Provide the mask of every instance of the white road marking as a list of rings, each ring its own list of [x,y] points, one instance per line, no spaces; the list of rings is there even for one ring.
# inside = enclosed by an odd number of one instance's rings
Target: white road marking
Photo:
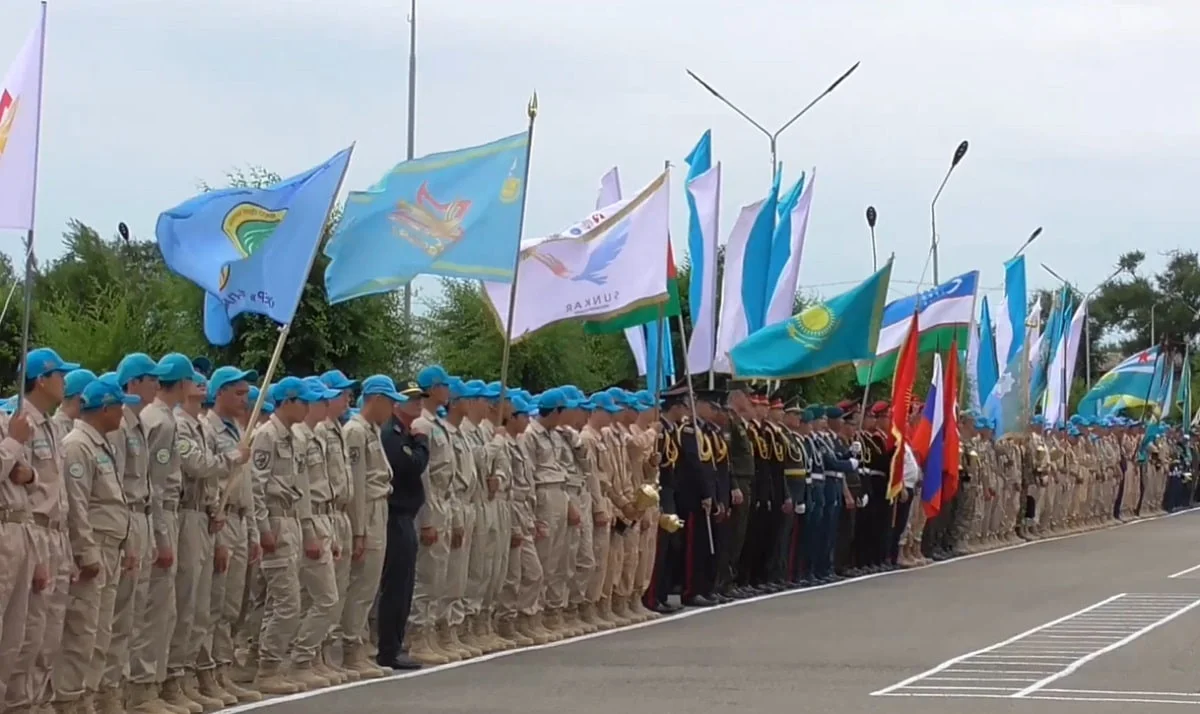
[[[1170,579],[1174,579],[1182,577],[1187,575],[1195,571],[1200,570],[1200,564],[1193,566],[1167,576]]]
[[[1013,695],[1014,698],[1025,697],[1043,688],[1047,685],[1071,674],[1076,671],[1086,663],[1126,645],[1154,629],[1173,620],[1200,605],[1200,599],[1194,599],[1191,603],[1166,616],[1146,625],[1139,630],[1119,640],[1080,658],[1061,671],[1029,686]]]
[[[1163,625],[1200,606],[1200,596],[1140,594],[1122,593],[984,648],[950,659],[929,670],[871,694],[877,696],[902,694],[908,690],[933,691],[970,691],[970,684],[989,691],[1004,689],[1010,698],[1031,698],[1049,685],[1079,670],[1083,665],[1124,646]],[[1081,627],[1079,622],[1102,616],[1113,621],[1113,625],[1098,632],[1089,627]],[[1006,672],[1023,669],[1033,677],[1008,677]],[[1017,684],[998,687],[1000,682],[1029,682],[1023,686]],[[946,686],[947,681],[955,681],[955,686]]]

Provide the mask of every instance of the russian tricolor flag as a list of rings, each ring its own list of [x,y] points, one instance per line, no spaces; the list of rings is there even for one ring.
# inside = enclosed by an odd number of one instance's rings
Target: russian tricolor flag
[[[926,397],[921,419],[915,430],[912,447],[922,466],[924,477],[921,492],[921,500],[927,517],[932,518],[940,511],[943,492],[943,470],[945,446],[944,424],[945,402],[941,356],[935,353],[932,382],[930,389]]]

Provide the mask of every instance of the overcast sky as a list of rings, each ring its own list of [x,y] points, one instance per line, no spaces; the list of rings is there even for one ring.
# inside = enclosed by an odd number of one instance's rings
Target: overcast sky
[[[780,138],[786,183],[814,165],[819,170],[800,283],[831,295],[872,269],[864,207],[876,205],[881,258],[895,251],[894,298],[921,275],[930,240],[929,204],[957,143],[968,138],[972,147],[938,203],[942,279],[978,267],[986,287],[1001,285],[1001,264],[1039,224],[1046,230],[1031,250],[1030,288],[1054,284],[1035,264],[1043,261],[1087,289],[1107,276],[1121,251],[1141,248],[1157,268],[1161,251],[1194,246],[1200,219],[1191,209],[1200,177],[1200,97],[1193,73],[1200,64],[1200,6],[1191,0],[848,0],[815,2],[700,0],[420,0],[416,145],[417,155],[484,142],[522,130],[530,91],[540,98],[529,188],[527,236],[563,229],[593,207],[600,175],[617,164],[629,195],[651,180],[667,158],[675,163],[673,213],[677,246],[686,232],[682,158],[705,129],[713,130],[714,158],[724,163],[722,241],[741,205],[759,199],[770,187],[768,140],[687,77],[690,67],[772,131],[859,59],[860,70]],[[229,169],[257,164],[287,175],[307,169],[357,139],[346,188],[364,188],[405,155],[408,0],[51,0],[37,229],[40,256],[59,255],[64,224],[73,216],[110,235],[123,219],[138,236],[151,237],[157,213],[194,194],[200,181],[219,183]],[[0,30],[0,66],[14,57],[38,12],[34,0],[5,0]],[[0,249],[16,255],[20,236],[0,232]]]

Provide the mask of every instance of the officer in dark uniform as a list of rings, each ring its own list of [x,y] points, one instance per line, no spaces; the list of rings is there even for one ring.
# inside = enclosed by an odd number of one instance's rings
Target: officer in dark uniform
[[[681,388],[673,387],[662,394],[663,407],[660,411],[657,444],[659,459],[659,508],[662,514],[678,514],[677,497],[677,472],[680,456],[677,419],[686,412],[686,386]],[[681,551],[679,535],[658,527],[654,569],[652,584],[643,596],[643,604],[647,609],[660,614],[672,614],[680,609],[668,601],[668,595],[673,591],[675,566],[679,561]]]
[[[729,449],[721,423],[723,416],[721,405],[725,393],[715,390],[696,391],[697,401],[698,424],[711,446],[715,481],[714,508],[711,518],[714,551],[712,566],[712,586],[707,596],[718,603],[732,602],[733,598],[720,592],[718,578],[721,567],[721,554],[727,552],[725,545],[728,538],[732,483]]]
[[[387,540],[378,603],[378,664],[392,669],[405,670],[417,669],[420,665],[402,651],[403,635],[411,608],[418,546],[415,517],[426,501],[422,477],[429,460],[428,438],[411,430],[412,423],[421,413],[421,390],[410,382],[401,393],[408,398],[406,402],[394,405],[392,418],[381,427],[381,444],[392,471],[392,491],[388,498]]]
[[[718,581],[721,594],[735,598],[748,597],[754,594],[749,588],[746,580],[741,577],[745,570],[742,558],[747,541],[747,534],[753,505],[752,500],[755,472],[754,448],[749,431],[753,415],[750,411],[750,400],[743,390],[734,390],[729,394],[724,431],[728,446],[731,477],[730,517],[728,521],[727,536],[722,542],[723,557],[719,558]]]
[[[683,604],[692,607],[709,607],[718,603],[711,596],[715,583],[715,542],[711,527],[717,501],[716,470],[712,443],[705,431],[694,422],[690,414],[684,413],[678,420],[677,438],[680,457],[675,469],[676,483],[676,503],[680,516],[685,520],[684,545]]]
[[[787,581],[793,588],[809,585],[806,569],[806,558],[804,557],[807,495],[810,465],[802,434],[807,429],[802,420],[803,409],[798,402],[785,409],[783,418],[784,436],[786,443],[784,474],[788,494],[792,502],[789,545],[787,551]]]
[[[825,411],[822,405],[812,405],[802,412],[802,443],[809,466],[806,481],[805,526],[805,544],[806,572],[801,585],[825,583],[829,574],[824,556],[828,518],[826,502],[824,459],[824,449],[820,439],[813,429]]]
[[[882,572],[885,568],[890,531],[891,511],[886,499],[891,454],[886,433],[881,428],[881,422],[885,417],[889,406],[887,402],[877,401],[867,410],[857,437],[862,446],[862,471],[867,502],[858,515],[860,532],[856,540],[860,571],[867,573]]]
[[[849,491],[846,480],[850,474],[857,474],[859,463],[851,454],[848,445],[839,434],[844,427],[844,413],[840,407],[833,406],[826,409],[822,426],[818,433],[818,444],[822,446],[822,458],[825,475],[825,504],[828,515],[825,531],[827,537],[821,548],[821,553],[825,582],[839,581],[845,577],[835,572],[833,566],[841,529],[841,520],[848,519],[847,511],[854,509],[853,495]]]
[[[788,490],[786,472],[788,464],[788,449],[790,441],[783,423],[784,407],[782,400],[777,397],[769,400],[767,415],[764,424],[770,446],[772,469],[771,476],[773,500],[778,504],[773,511],[773,536],[769,570],[771,584],[780,590],[794,587],[789,583],[788,562],[793,530],[794,502]]]

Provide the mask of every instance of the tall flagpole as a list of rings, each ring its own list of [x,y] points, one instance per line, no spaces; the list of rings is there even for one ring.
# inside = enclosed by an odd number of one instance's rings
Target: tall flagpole
[[[521,253],[519,245],[514,257],[514,266],[509,295],[509,302],[505,327],[505,339],[502,351],[502,356],[500,380],[501,386],[500,402],[503,403],[507,386],[507,382],[518,281]],[[533,140],[534,127],[538,109],[537,95],[535,91],[527,106],[528,126],[527,135],[526,162],[523,181],[522,203],[519,218],[520,231],[523,235],[528,193],[528,181]]]
[[[717,343],[718,312],[723,298],[720,294],[723,284],[718,280],[719,268],[718,260],[720,247],[716,244],[719,239],[719,214],[721,202],[721,180],[717,182],[716,197],[716,202],[718,213],[717,228],[718,236],[712,245],[714,252],[712,263],[713,268],[711,277],[712,287],[711,294],[713,302],[710,328],[712,337],[712,352],[708,377],[708,388],[711,392],[715,388],[715,362]],[[720,169],[720,161],[716,166]]]
[[[31,220],[25,243],[26,253],[23,301],[24,307],[17,402],[14,413],[21,414],[28,370],[27,357],[29,350],[30,329],[33,291],[33,277],[35,261],[34,248],[34,231],[33,226],[36,216],[38,169],[40,161],[41,110],[43,102],[44,75],[45,71],[44,58],[47,8],[47,4],[44,0],[41,4],[41,21],[39,54],[37,123],[35,130],[34,151],[33,184],[30,216]]]
[[[411,0],[411,5],[409,18],[410,32],[409,74],[408,78],[407,137],[407,145],[406,158],[410,161],[414,158],[415,140],[415,96],[416,70],[417,0]],[[411,319],[411,279],[403,288],[403,298],[405,317]]]

